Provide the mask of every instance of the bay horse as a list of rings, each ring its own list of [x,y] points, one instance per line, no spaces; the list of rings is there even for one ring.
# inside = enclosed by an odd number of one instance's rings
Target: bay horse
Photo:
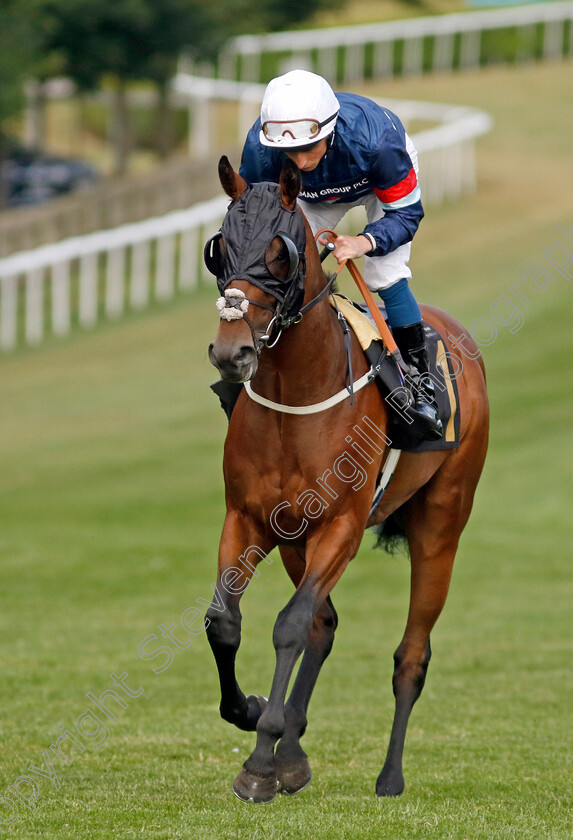
[[[329,302],[330,289],[309,224],[296,203],[301,184],[299,169],[287,159],[278,184],[247,185],[224,156],[219,163],[219,179],[231,202],[220,233],[206,244],[206,261],[225,294],[218,302],[222,321],[208,354],[224,381],[245,383],[232,412],[224,448],[226,513],[219,550],[217,584],[204,622],[221,681],[220,716],[245,731],[256,731],[256,746],[232,784],[241,801],[270,802],[277,793],[294,794],[306,787],[312,777],[308,758],[299,742],[307,727],[307,708],[322,665],[331,650],[338,617],[330,593],[359,548],[365,528],[397,521],[407,540],[411,564],[410,605],[404,635],[394,655],[393,685],[395,712],[386,759],[376,783],[377,796],[397,796],[403,791],[402,757],[409,715],[423,688],[430,657],[430,633],[444,605],[460,535],[468,519],[487,450],[488,408],[484,367],[477,347],[468,336],[462,359],[450,339],[464,334],[462,326],[445,312],[424,305],[423,318],[444,336],[448,352],[457,358],[460,428],[458,448],[416,454],[404,451],[379,506],[370,513],[376,482],[389,450],[391,412],[378,387],[372,384],[361,387],[370,366],[355,337],[351,336],[350,356],[355,375],[355,392],[351,400],[345,386],[347,351],[337,315]],[[245,695],[236,681],[235,660],[241,637],[240,598],[263,561],[275,546],[296,590],[277,618],[272,632],[277,661],[268,701],[260,695]],[[291,675],[301,654],[302,658],[288,701],[286,697]]]

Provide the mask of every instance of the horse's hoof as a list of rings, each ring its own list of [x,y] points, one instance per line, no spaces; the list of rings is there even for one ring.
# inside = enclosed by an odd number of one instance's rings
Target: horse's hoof
[[[244,708],[240,710],[233,706],[229,707],[220,706],[220,712],[223,719],[244,731],[255,731],[257,723],[268,702],[266,697],[258,695],[249,695],[246,699],[247,704],[245,712]]]
[[[287,795],[294,795],[305,789],[309,784],[312,778],[312,772],[307,758],[294,761],[281,763],[276,761],[276,770],[279,788],[279,793]]]
[[[245,725],[241,727],[248,731],[255,731],[258,721],[268,702],[267,698],[259,695],[249,695],[247,698],[248,709],[247,714],[247,721]]]
[[[259,695],[249,695],[247,698],[247,702],[249,706],[249,713],[254,706],[258,706],[258,713],[256,709],[254,710],[257,715],[257,719],[261,715],[265,708],[268,703],[268,699],[266,697]]]
[[[257,775],[247,770],[243,767],[236,778],[233,784],[233,791],[238,798],[244,802],[265,803],[271,802],[276,796],[278,789],[278,781],[275,775],[267,776]]]
[[[377,780],[376,785],[376,795],[379,797],[393,797],[401,795],[405,787],[404,778],[401,771],[395,772],[386,772],[382,771]]]

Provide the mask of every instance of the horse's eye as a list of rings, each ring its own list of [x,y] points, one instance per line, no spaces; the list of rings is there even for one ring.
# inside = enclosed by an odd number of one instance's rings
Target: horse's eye
[[[275,278],[282,281],[287,279],[290,275],[291,271],[291,256],[286,241],[280,236],[275,236],[267,250],[265,257],[265,262],[268,269]]]

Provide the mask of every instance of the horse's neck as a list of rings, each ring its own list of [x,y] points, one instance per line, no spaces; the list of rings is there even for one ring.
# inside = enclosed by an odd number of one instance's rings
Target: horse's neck
[[[343,387],[346,364],[342,333],[327,295],[305,314],[301,321],[285,330],[276,347],[262,353],[256,378],[257,391],[269,399],[288,404],[307,404],[322,401]],[[305,304],[311,301],[324,287],[326,281],[321,269],[316,282],[308,285]]]

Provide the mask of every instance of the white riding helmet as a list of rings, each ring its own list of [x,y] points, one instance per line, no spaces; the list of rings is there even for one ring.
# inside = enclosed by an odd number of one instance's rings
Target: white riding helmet
[[[261,107],[261,130],[259,136],[260,142],[264,145],[277,148],[290,148],[314,144],[332,133],[341,106],[327,80],[316,74],[303,70],[294,70],[272,80],[266,88]]]

